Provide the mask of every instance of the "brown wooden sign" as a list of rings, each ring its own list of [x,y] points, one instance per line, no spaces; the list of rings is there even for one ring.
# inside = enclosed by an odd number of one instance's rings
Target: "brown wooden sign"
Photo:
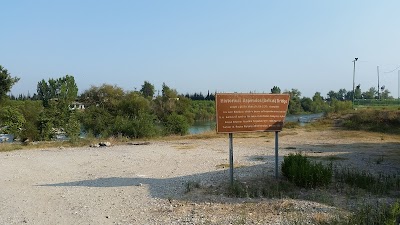
[[[283,126],[284,121],[288,107],[289,99],[289,95],[285,94],[248,94],[226,93],[218,93],[216,96],[216,107],[217,129],[217,133],[253,132],[254,131],[281,131]]]

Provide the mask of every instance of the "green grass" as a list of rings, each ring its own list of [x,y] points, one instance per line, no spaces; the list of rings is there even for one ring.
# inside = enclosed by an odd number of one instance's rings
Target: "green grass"
[[[363,130],[375,132],[394,134],[400,134],[400,110],[376,109],[363,109],[361,110],[357,110],[352,114],[348,116],[343,119],[343,126],[348,129],[353,130]]]
[[[353,169],[347,168],[344,168],[333,171],[336,173],[334,175],[337,182],[342,184],[346,184],[353,188],[360,188],[373,194],[382,195],[386,195],[396,191],[400,190],[400,177],[395,174],[391,175],[385,174],[374,175],[369,172],[365,171],[358,171]]]
[[[307,158],[314,159],[316,159],[328,161],[336,161],[347,160],[347,158],[334,155],[329,155],[331,156],[307,156]]]

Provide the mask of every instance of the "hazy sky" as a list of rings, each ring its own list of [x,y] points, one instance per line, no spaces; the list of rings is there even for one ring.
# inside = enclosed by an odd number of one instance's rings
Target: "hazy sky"
[[[12,94],[35,93],[37,83],[42,79],[57,78],[73,74],[81,93],[92,85],[99,86],[104,83],[120,86],[126,90],[140,89],[145,80],[155,85],[159,91],[163,82],[180,93],[209,92],[269,92],[274,85],[279,86],[282,90],[296,88],[300,90],[303,96],[312,97],[317,90],[324,96],[331,90],[337,91],[341,88],[352,91],[353,61],[356,56],[360,59],[356,64],[356,85],[361,84],[362,92],[377,84],[377,66],[380,66],[380,83],[388,88],[394,97],[398,97],[398,67],[400,63],[400,1],[339,0],[332,1],[314,0],[251,1],[197,0],[117,0],[113,1],[93,0],[44,1],[38,0],[7,0],[1,2],[0,25],[0,64],[8,70],[10,74],[22,78],[12,89]]]

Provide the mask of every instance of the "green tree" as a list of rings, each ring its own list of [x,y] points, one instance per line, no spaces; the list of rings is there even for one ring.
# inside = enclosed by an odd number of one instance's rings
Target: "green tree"
[[[288,113],[291,114],[298,114],[304,111],[302,109],[300,97],[301,97],[301,92],[297,89],[292,89],[291,91],[287,91],[284,93],[288,93],[290,95],[290,99],[288,107]]]
[[[7,96],[7,94],[11,89],[14,84],[18,82],[20,78],[16,77],[11,77],[11,75],[7,72],[9,71],[0,65],[0,103],[1,103],[3,99]]]
[[[273,88],[271,90],[271,94],[280,94],[281,93],[281,89],[277,86],[273,86]]]
[[[345,100],[345,97],[347,93],[346,89],[339,89],[339,91],[337,93],[337,99],[341,101]]]
[[[328,92],[327,95],[328,96],[327,100],[330,102],[334,100],[334,99],[338,100],[338,94],[334,91],[332,90]]]
[[[387,89],[385,89],[381,94],[381,99],[393,99],[392,95],[391,97],[390,95],[390,91]]]
[[[51,114],[45,111],[49,110],[47,109],[46,109],[40,113],[38,121],[38,128],[40,139],[41,140],[48,140],[52,139],[55,133],[53,127],[54,127],[53,122],[55,121]]]
[[[166,99],[174,99],[178,98],[178,94],[176,90],[174,89],[172,89],[164,83],[163,82],[162,89],[162,97]]]
[[[39,99],[43,101],[43,106],[48,107],[51,100],[56,101],[60,104],[62,104],[62,107],[66,107],[77,98],[78,89],[73,76],[65,75],[67,76],[60,78],[56,79],[49,79],[47,83],[44,79],[38,83],[37,88],[37,92]]]
[[[139,111],[147,113],[150,113],[151,109],[150,104],[150,100],[148,99],[136,92],[128,92],[122,99],[118,106],[119,111],[124,115],[129,117],[130,118],[135,118],[139,115]]]
[[[144,81],[144,84],[143,84],[141,89],[140,90],[141,94],[146,98],[151,98],[149,99],[153,98],[155,91],[155,89],[153,85],[149,82],[148,81]]]
[[[320,92],[316,92],[313,97],[312,106],[311,112],[316,113],[322,112],[326,110],[328,106],[324,101],[322,96]]]
[[[106,136],[112,133],[111,131],[113,126],[114,120],[114,116],[110,114],[110,112],[106,109],[102,107],[98,107],[94,105],[93,105],[86,108],[80,119],[86,132],[89,132],[96,136],[102,135]]]
[[[378,92],[377,91],[375,87],[371,87],[368,91],[362,93],[362,98],[365,99],[375,99],[375,96],[376,98]]]
[[[301,106],[305,112],[311,112],[312,110],[312,105],[313,103],[312,99],[307,97],[303,97],[301,100]]]
[[[57,131],[64,131],[69,130],[72,136],[72,124],[76,125],[76,121],[71,120],[73,112],[69,107],[72,102],[77,98],[78,89],[73,76],[68,75],[57,79],[49,79],[47,83],[45,80],[38,82],[37,89],[39,99],[42,100],[42,103],[45,109],[43,111],[38,122],[38,125],[41,139],[46,140],[51,139]]]
[[[66,133],[68,137],[72,142],[76,141],[79,137],[81,129],[81,125],[76,114],[78,112],[72,112],[69,117],[64,127]]]
[[[21,112],[23,115],[26,121],[23,126],[21,132],[21,137],[23,140],[28,139],[32,141],[35,141],[40,140],[39,125],[39,121],[40,115],[43,111],[44,109],[42,103],[39,101],[24,100],[22,104],[18,107]]]
[[[362,98],[361,87],[360,89],[360,84],[356,86],[355,93],[355,97],[354,95],[355,99],[361,99]],[[352,100],[350,99],[345,99],[348,100]]]
[[[114,115],[117,113],[119,104],[120,104],[123,99],[125,95],[125,93],[122,88],[119,87],[115,85],[103,84],[103,85],[99,87],[93,86],[88,90],[84,91],[80,97],[79,100],[85,103],[86,105],[91,106],[97,106],[105,109]]]
[[[23,126],[26,121],[22,114],[17,108],[9,106],[5,106],[7,107],[2,107],[0,110],[0,128],[4,127],[3,131],[6,133],[12,134],[17,137],[20,137],[21,130]]]

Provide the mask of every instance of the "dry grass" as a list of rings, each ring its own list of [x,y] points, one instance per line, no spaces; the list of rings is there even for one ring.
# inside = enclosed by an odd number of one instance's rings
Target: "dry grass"
[[[10,151],[19,150],[23,149],[23,146],[22,145],[14,144],[5,143],[1,143],[0,146],[0,152],[6,152]]]

